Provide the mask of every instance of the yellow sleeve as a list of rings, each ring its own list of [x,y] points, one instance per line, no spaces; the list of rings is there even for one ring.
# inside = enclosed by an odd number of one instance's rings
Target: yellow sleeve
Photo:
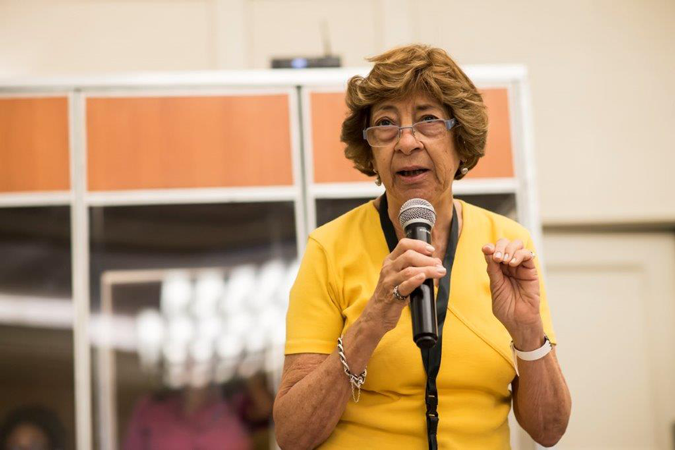
[[[544,276],[539,262],[539,258],[535,257],[534,261],[540,281],[540,313],[543,323],[544,331],[553,345],[557,345],[557,339],[553,327],[550,310],[548,304],[546,290],[544,284]],[[529,234],[525,247],[537,255],[537,252],[531,237]]]
[[[337,339],[342,333],[344,321],[338,299],[333,266],[321,244],[310,236],[299,270],[297,277],[290,293],[289,305],[286,322],[286,337],[285,354],[312,353],[331,354],[337,346]]]

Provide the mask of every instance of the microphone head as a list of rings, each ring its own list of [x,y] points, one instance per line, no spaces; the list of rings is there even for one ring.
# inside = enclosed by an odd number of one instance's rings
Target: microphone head
[[[436,217],[435,211],[431,203],[423,199],[417,198],[406,201],[402,206],[398,216],[401,227],[405,230],[408,225],[415,223],[423,223],[428,224],[432,229],[435,223]]]

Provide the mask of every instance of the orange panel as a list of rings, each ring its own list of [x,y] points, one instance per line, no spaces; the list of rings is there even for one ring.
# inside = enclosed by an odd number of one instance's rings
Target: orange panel
[[[374,179],[363,174],[353,167],[353,163],[344,156],[345,143],[340,142],[341,125],[347,113],[344,93],[334,93],[310,92],[314,177],[314,183],[353,182],[373,181]]]
[[[322,183],[368,181],[374,180],[354,169],[352,163],[344,157],[344,145],[339,139],[342,122],[347,112],[343,93],[330,93],[314,92],[310,94],[314,168],[314,183]],[[514,177],[507,89],[482,89],[484,100],[488,109],[490,123],[486,148],[486,154],[466,178]]]
[[[89,189],[95,191],[145,189],[293,185],[288,95],[275,95],[228,96],[210,97],[164,97],[88,98],[87,104],[88,177]]]
[[[0,99],[0,192],[61,191],[70,189],[68,121],[68,97],[46,97],[44,98],[12,98]]]
[[[514,172],[511,137],[508,92],[506,88],[483,89],[481,92],[488,111],[489,125],[485,156],[479,162],[469,173],[465,178],[485,178],[514,177]]]

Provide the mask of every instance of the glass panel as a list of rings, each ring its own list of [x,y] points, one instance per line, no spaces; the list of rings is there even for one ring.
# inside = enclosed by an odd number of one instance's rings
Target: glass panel
[[[482,194],[480,195],[459,195],[455,197],[461,199],[469,203],[505,216],[517,221],[515,194]],[[334,219],[356,207],[371,200],[369,199],[320,199],[316,201],[317,226],[322,225]]]
[[[74,370],[73,349],[70,232],[70,211],[68,207],[33,207],[29,208],[0,208],[0,306],[0,449],[9,448],[22,435],[32,443],[49,443],[49,448],[73,448],[75,432]]]
[[[316,221],[317,227],[322,225],[359,206],[372,200],[367,198],[353,198],[351,199],[320,199],[316,200]]]
[[[199,448],[203,449],[244,448],[269,449],[273,439],[270,430],[273,397],[283,361],[284,323],[288,291],[297,271],[297,249],[293,202],[277,203],[147,206],[95,208],[91,210],[91,247],[93,330],[92,334],[97,448],[146,449]]]
[[[515,194],[481,194],[479,195],[459,195],[455,198],[461,199],[468,203],[507,217],[513,220],[517,220],[517,216],[516,199]]]

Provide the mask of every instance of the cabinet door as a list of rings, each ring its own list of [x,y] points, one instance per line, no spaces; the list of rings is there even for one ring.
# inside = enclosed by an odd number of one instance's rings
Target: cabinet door
[[[565,449],[611,448],[616,449],[660,449],[673,448],[672,424],[675,419],[675,306],[675,288],[673,278],[675,271],[675,237],[671,234],[567,233],[546,233],[544,237],[549,303],[559,341],[557,352],[572,395],[573,409],[569,428],[558,447]]]
[[[71,282],[70,207],[48,207],[0,208],[0,416],[5,420],[16,414],[28,415],[43,423],[52,423],[55,439],[66,444],[53,443],[49,448],[74,448],[75,422],[73,330],[73,308]]]
[[[68,98],[64,96],[56,97],[22,97],[0,98],[0,193],[9,192],[34,192],[65,191],[70,188],[68,119]]]
[[[214,96],[152,97],[90,97],[86,100],[88,171],[88,188],[92,191],[108,191],[183,188],[293,186],[290,98],[287,94]]]
[[[294,203],[286,202],[95,207],[91,209],[90,222],[91,229],[92,345],[94,356],[95,435],[101,449],[132,448],[145,445],[154,448],[195,445],[205,448],[221,445],[227,448],[269,448],[272,386],[283,361],[284,322],[289,287],[296,272],[297,246]],[[199,411],[188,421],[180,408],[186,402],[195,401]]]

